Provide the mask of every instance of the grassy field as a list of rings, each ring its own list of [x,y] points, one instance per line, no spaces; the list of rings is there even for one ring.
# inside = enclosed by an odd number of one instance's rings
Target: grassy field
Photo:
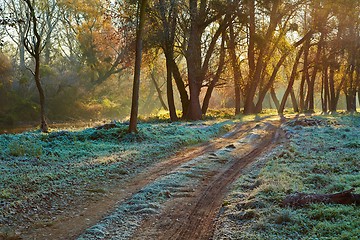
[[[37,131],[0,135],[0,236],[16,236],[30,226],[51,225],[67,208],[72,207],[85,200],[94,199],[107,193],[110,187],[125,181],[146,168],[189,146],[206,141],[213,137],[226,133],[236,122],[258,120],[270,113],[254,116],[240,116],[229,120],[233,112],[213,111],[207,121],[168,123],[164,117],[159,116],[143,119],[139,126],[139,135],[127,134],[127,123],[117,123],[115,127],[110,129],[77,129],[53,130],[48,135]],[[350,116],[341,114],[336,116],[320,116],[308,118],[308,124],[294,120],[282,125],[288,140],[249,167],[234,185],[232,191],[224,201],[223,212],[218,220],[215,239],[360,239],[360,211],[358,206],[313,204],[303,208],[280,207],[280,204],[286,195],[297,192],[314,193],[332,193],[353,188],[359,193],[360,179],[360,119],[358,115]]]
[[[360,116],[353,116],[340,115],[336,116],[321,116],[308,119],[308,126],[302,126],[302,121],[293,120],[283,126],[289,141],[280,146],[258,161],[248,169],[244,175],[235,183],[231,192],[223,203],[224,211],[218,222],[215,239],[334,239],[360,239],[360,207],[354,205],[314,204],[301,208],[281,207],[281,203],[285,196],[296,192],[315,193],[333,193],[354,188],[358,194],[360,190]]]
[[[213,137],[226,133],[235,122],[231,120],[212,120],[189,123],[182,122],[168,123],[160,119],[147,119],[147,122],[139,123],[139,135],[127,134],[128,125],[124,123],[117,123],[115,127],[110,129],[98,129],[94,128],[82,129],[53,130],[48,134],[44,134],[38,131],[26,132],[19,134],[8,134],[0,135],[0,207],[0,235],[12,235],[14,231],[21,231],[32,225],[48,225],[69,206],[76,206],[76,203],[106,193],[111,186],[129,178],[142,171],[147,167],[162,160],[187,146],[194,145],[208,140]]]

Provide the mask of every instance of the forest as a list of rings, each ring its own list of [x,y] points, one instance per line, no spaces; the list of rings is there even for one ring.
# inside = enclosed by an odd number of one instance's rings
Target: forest
[[[352,0],[0,0],[0,239],[273,239],[360,239],[359,220],[360,119],[357,111],[360,104],[360,1]]]
[[[1,101],[0,118],[2,124],[38,121],[40,114],[42,125],[49,119],[53,121],[114,119],[125,119],[130,113],[133,89],[139,89],[137,107],[141,114],[157,113],[162,109],[168,111],[172,122],[179,119],[200,120],[206,115],[208,108],[233,108],[236,114],[243,113],[247,114],[260,113],[264,108],[275,108],[281,115],[287,107],[292,107],[294,112],[313,112],[334,113],[338,108],[355,113],[360,82],[359,67],[359,2],[354,0],[282,1],[151,1],[142,3],[133,1],[66,1],[29,1],[3,0],[1,8]],[[139,84],[133,86],[136,50],[143,53],[139,65]],[[141,44],[137,45],[136,36],[141,32]],[[141,3],[144,23],[140,24]]]

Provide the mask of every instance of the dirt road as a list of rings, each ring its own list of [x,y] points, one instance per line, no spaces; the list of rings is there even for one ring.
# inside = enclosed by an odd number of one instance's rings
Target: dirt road
[[[63,218],[51,226],[39,229],[29,234],[25,239],[76,239],[79,235],[81,239],[121,239],[125,238],[134,239],[210,239],[213,232],[213,222],[222,205],[222,200],[230,185],[241,173],[242,169],[263,153],[274,146],[279,139],[279,120],[268,120],[260,122],[251,122],[237,125],[231,132],[220,138],[183,152],[148,169],[120,186],[115,186],[107,196],[94,202],[86,202],[79,209],[76,214]],[[139,206],[134,207],[134,200],[138,195],[147,191],[153,184],[162,186],[160,192],[151,189],[152,197],[141,198],[142,203],[136,202]],[[176,179],[176,183],[169,183],[169,178]],[[132,226],[125,230],[124,226]],[[88,227],[95,225],[89,231]]]
[[[160,215],[156,215],[146,219],[131,239],[211,239],[214,230],[213,226],[215,218],[223,203],[223,199],[231,183],[236,180],[241,173],[242,169],[263,153],[274,146],[279,138],[279,134],[277,131],[277,124],[273,123],[266,126],[266,133],[257,141],[252,141],[232,153],[237,156],[222,169],[215,169],[211,172],[207,172],[204,177],[202,186],[195,191],[192,196],[177,198],[167,202],[166,206]],[[236,148],[236,144],[228,145],[229,148]]]

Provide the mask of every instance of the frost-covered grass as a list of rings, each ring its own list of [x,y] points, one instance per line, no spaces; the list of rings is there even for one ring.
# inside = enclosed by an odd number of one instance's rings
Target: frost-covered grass
[[[322,125],[308,126],[301,126],[291,123],[282,127],[290,138],[288,142],[274,150],[255,164],[235,183],[231,192],[224,202],[224,211],[218,222],[215,239],[360,239],[360,208],[354,205],[314,204],[301,208],[281,207],[281,203],[286,195],[297,192],[314,193],[334,193],[352,188],[356,188],[356,193],[360,192],[360,116],[337,115],[339,116],[320,116],[314,118],[321,121]]]
[[[38,221],[51,223],[51,217],[62,212],[67,205],[73,205],[76,200],[106,193],[111,185],[128,178],[141,171],[145,168],[164,159],[184,147],[206,141],[213,137],[225,133],[234,122],[226,120],[216,120],[187,123],[182,122],[174,123],[139,123],[139,135],[127,134],[128,125],[119,122],[115,128],[98,130],[94,128],[79,130],[55,130],[48,134],[37,131],[12,134],[0,135],[0,235],[4,227],[14,227],[18,224],[32,224]]]
[[[143,220],[153,215],[161,213],[166,202],[176,198],[182,198],[191,197],[196,190],[204,186],[204,180],[210,175],[212,176],[219,173],[219,169],[226,168],[228,163],[238,160],[239,154],[243,154],[243,149],[256,142],[258,140],[248,136],[235,140],[230,146],[228,145],[214,151],[207,152],[188,161],[183,163],[167,174],[156,179],[142,188],[141,190],[134,194],[125,201],[120,203],[114,211],[95,225],[85,231],[77,240],[112,239],[142,239],[140,236],[132,236],[137,231],[141,231],[138,228]],[[259,123],[257,128],[250,132],[260,138],[266,134],[265,130],[267,125]],[[147,236],[143,235],[144,239],[156,239],[156,236]],[[156,217],[161,219],[161,215]]]
[[[131,239],[131,237],[140,225],[143,220],[150,215],[160,213],[164,203],[172,198],[180,197],[184,194],[191,194],[197,188],[201,186],[202,180],[205,174],[222,167],[231,157],[228,152],[226,161],[211,160],[208,156],[200,156],[188,162],[183,164],[168,174],[155,180],[130,197],[129,199],[119,205],[114,212],[107,216],[98,223],[84,232],[77,240],[109,239]]]

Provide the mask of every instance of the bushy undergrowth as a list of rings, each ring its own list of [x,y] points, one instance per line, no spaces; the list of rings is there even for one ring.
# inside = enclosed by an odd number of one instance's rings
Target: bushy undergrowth
[[[224,205],[225,211],[220,220],[217,230],[217,239],[360,239],[360,208],[354,205],[314,204],[301,208],[282,207],[281,203],[285,196],[296,192],[315,193],[334,193],[354,188],[358,194],[360,190],[360,146],[359,142],[360,120],[358,116],[324,116],[315,118],[321,125],[301,126],[291,122],[283,127],[290,141],[277,148],[273,152],[261,159],[237,181],[231,193],[226,200]]]
[[[229,130],[230,121],[206,121],[189,123],[142,123],[138,125],[139,135],[127,134],[128,125],[124,123],[117,123],[115,127],[108,129],[100,129],[92,128],[74,131],[66,130],[55,130],[48,134],[44,134],[38,131],[28,132],[20,134],[10,134],[0,135],[0,207],[0,233],[3,226],[14,225],[24,216],[31,215],[35,221],[40,214],[51,214],[63,208],[78,196],[89,194],[105,192],[108,187],[142,170],[146,167],[161,160],[186,146],[202,142]]]

